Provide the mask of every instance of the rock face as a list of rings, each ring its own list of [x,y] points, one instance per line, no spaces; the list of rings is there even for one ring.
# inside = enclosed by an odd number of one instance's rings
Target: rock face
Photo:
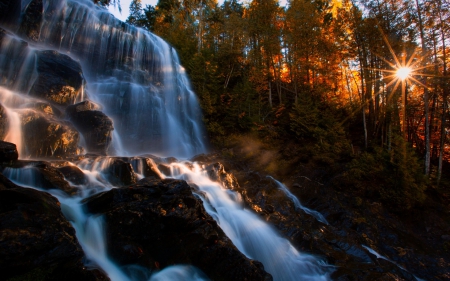
[[[70,165],[66,165],[68,166],[63,166],[56,169],[63,174],[65,179],[76,185],[86,185],[88,182],[88,180],[84,173],[76,166]]]
[[[4,139],[6,135],[9,128],[8,121],[8,117],[6,113],[6,111],[2,105],[0,103],[0,139]],[[1,41],[0,43],[1,45]]]
[[[17,280],[108,280],[103,274],[97,271],[87,271],[83,264],[83,252],[75,237],[75,232],[71,225],[62,215],[58,201],[52,196],[46,193],[31,189],[19,187],[0,174],[0,269],[3,281],[12,278]]]
[[[97,195],[87,200],[86,206],[90,213],[103,214],[108,227],[107,237],[108,245],[108,251],[113,259],[121,265],[138,264],[151,269],[163,268],[175,264],[184,263],[196,266],[206,273],[212,280],[272,280],[271,276],[263,270],[262,264],[248,259],[242,254],[236,248],[224,234],[213,219],[206,213],[201,202],[193,196],[189,186],[185,181],[175,180],[160,180],[153,178],[146,178],[126,188],[118,188]]]
[[[18,159],[18,153],[16,145],[12,143],[1,141],[0,142],[0,162],[9,162],[14,161]]]
[[[8,177],[12,179],[21,182],[25,185],[30,185],[39,188],[47,190],[55,189],[63,191],[69,195],[73,195],[77,192],[77,188],[70,186],[68,182],[64,179],[64,174],[54,167],[49,162],[41,161],[36,161],[18,160],[11,163],[2,163],[2,171],[6,176],[8,172]],[[7,173],[5,168],[11,168]]]
[[[94,104],[87,101],[73,105],[67,107],[66,112],[68,118],[82,134],[84,138],[88,152],[102,154],[100,155],[105,155],[112,141],[112,131],[114,129],[112,120],[102,112],[97,110],[95,104]]]
[[[23,16],[20,27],[19,32],[22,35],[26,37],[30,40],[36,42],[39,40],[41,23],[43,17],[44,9],[43,4],[43,0],[32,0],[28,5]],[[21,1],[16,1],[19,2]]]
[[[112,185],[117,186],[123,186],[132,184],[136,183],[136,176],[133,169],[132,165],[129,163],[117,158],[113,158],[109,166],[105,172],[107,173],[108,180]]]
[[[57,157],[70,156],[78,154],[82,151],[78,146],[79,138],[79,134],[70,124],[30,110],[26,113],[22,115],[23,138],[26,145],[29,156],[37,158],[48,157]]]
[[[36,52],[37,60],[37,68],[38,76],[31,89],[29,94],[52,102],[61,105],[70,105],[74,103],[83,85],[83,81],[82,70],[80,64],[69,57],[56,51],[47,50]]]
[[[207,164],[211,179],[219,181],[227,188],[240,192],[246,206],[252,209],[275,227],[301,251],[318,255],[337,268],[330,277],[334,280],[416,280],[416,276],[425,280],[449,280],[450,257],[448,253],[448,242],[443,237],[441,227],[448,230],[448,223],[434,213],[422,214],[422,210],[412,211],[414,215],[407,215],[408,219],[401,218],[400,214],[393,214],[377,203],[362,202],[361,198],[354,197],[345,190],[341,192],[324,180],[320,170],[303,169],[301,174],[297,174],[291,190],[304,205],[322,213],[330,224],[325,225],[301,210],[296,209],[294,203],[282,193],[274,181],[262,173],[249,170],[253,166],[247,162],[223,159],[220,155],[193,159]],[[232,173],[226,172],[224,166],[216,161],[222,161]],[[384,256],[379,258],[373,251]],[[430,230],[423,234],[427,226]]]

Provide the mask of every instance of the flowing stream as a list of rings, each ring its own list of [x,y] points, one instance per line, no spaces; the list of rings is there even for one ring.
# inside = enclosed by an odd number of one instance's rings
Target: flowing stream
[[[199,104],[175,52],[171,46],[155,35],[120,22],[106,11],[96,6],[89,0],[74,1],[70,0],[44,0],[44,10],[39,40],[25,44],[17,37],[6,34],[0,47],[0,67],[1,85],[11,90],[0,88],[0,100],[8,116],[9,128],[6,139],[18,145],[21,160],[28,157],[26,144],[22,143],[21,110],[35,100],[27,96],[36,78],[36,53],[42,50],[56,50],[80,61],[85,81],[78,100],[88,97],[102,106],[102,111],[113,119],[114,127],[112,155],[129,156],[148,153],[185,159],[207,151]],[[185,180],[198,186],[197,194],[202,198],[206,210],[216,221],[240,251],[248,257],[262,262],[266,270],[274,276],[274,280],[328,280],[331,271],[330,267],[311,255],[300,253],[272,227],[250,210],[245,209],[240,194],[226,189],[218,183],[211,181],[204,169],[196,163],[184,162],[170,163],[170,173],[160,175]],[[76,186],[79,192],[73,197],[59,190],[45,190],[59,199],[63,213],[76,229],[77,237],[87,257],[89,267],[99,267],[113,280],[207,280],[203,273],[188,264],[169,267],[159,272],[151,272],[146,269],[132,270],[122,268],[111,261],[107,255],[104,223],[101,216],[93,216],[83,211],[81,201],[94,194],[114,188],[102,173],[112,163],[109,157],[99,157],[96,161],[85,160],[75,163],[88,178],[88,184]],[[30,166],[19,169],[7,168],[2,173],[18,185],[44,190],[35,176],[35,168]],[[131,162],[138,178],[142,178],[142,169],[138,162]],[[305,208],[301,208],[326,224],[325,218],[318,213]],[[26,9],[31,0],[22,0],[22,10]],[[291,200],[295,198],[286,193]]]
[[[327,225],[329,224],[325,218],[320,212],[313,210],[310,209],[302,205],[297,197],[291,193],[287,187],[282,183],[270,176],[267,177],[271,179],[277,184],[278,188],[284,192],[286,196],[292,200],[297,210],[299,209],[304,211],[306,213],[314,217],[319,221]]]

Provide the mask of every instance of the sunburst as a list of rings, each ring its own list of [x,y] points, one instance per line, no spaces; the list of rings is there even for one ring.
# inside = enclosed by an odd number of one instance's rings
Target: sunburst
[[[402,117],[401,124],[401,129],[406,139],[406,111],[407,91],[410,86],[414,84],[423,87],[424,89],[428,89],[426,82],[426,77],[434,77],[437,75],[431,75],[425,72],[425,69],[434,66],[434,64],[427,64],[427,57],[418,53],[416,47],[409,55],[405,51],[399,56],[393,49],[385,34],[380,30],[384,41],[386,44],[392,57],[393,61],[382,56],[376,55],[388,65],[388,69],[376,69],[383,73],[383,77],[387,83],[384,88],[388,89],[392,87],[391,95],[387,98],[393,98],[392,94],[397,91],[398,88],[401,84],[401,90],[402,106],[401,113]],[[381,94],[382,90],[377,94],[377,95]]]

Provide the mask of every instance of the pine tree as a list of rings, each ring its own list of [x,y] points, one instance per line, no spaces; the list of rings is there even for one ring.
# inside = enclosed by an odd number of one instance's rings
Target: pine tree
[[[132,0],[129,7],[130,14],[126,21],[129,24],[137,26],[143,26],[143,21],[144,15],[143,13],[141,0]]]

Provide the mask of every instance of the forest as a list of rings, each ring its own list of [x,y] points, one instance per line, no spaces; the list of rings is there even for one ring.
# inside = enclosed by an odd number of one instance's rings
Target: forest
[[[448,104],[449,78],[447,71],[449,36],[449,2],[441,0],[401,1],[396,0],[354,1],[292,0],[283,8],[274,0],[256,0],[248,2],[226,1],[220,6],[212,0],[188,1],[160,0],[156,6],[143,7],[140,0],[132,0],[127,22],[153,32],[168,41],[178,52],[200,100],[209,137],[216,146],[227,146],[235,136],[249,135],[277,147],[287,140],[296,142],[308,155],[328,165],[343,161],[347,163],[344,173],[352,174],[352,181],[385,181],[386,190],[379,196],[408,208],[422,201],[427,184],[441,185],[448,157]]]
[[[450,175],[447,52],[449,30],[450,2],[446,0],[291,0],[284,6],[274,0],[217,1],[213,0],[160,0],[155,6],[143,5],[143,0],[132,0],[126,23],[114,17],[107,8],[123,6],[120,0],[0,0],[0,220],[0,270],[4,280],[110,280],[114,281],[159,280],[450,280]]]

